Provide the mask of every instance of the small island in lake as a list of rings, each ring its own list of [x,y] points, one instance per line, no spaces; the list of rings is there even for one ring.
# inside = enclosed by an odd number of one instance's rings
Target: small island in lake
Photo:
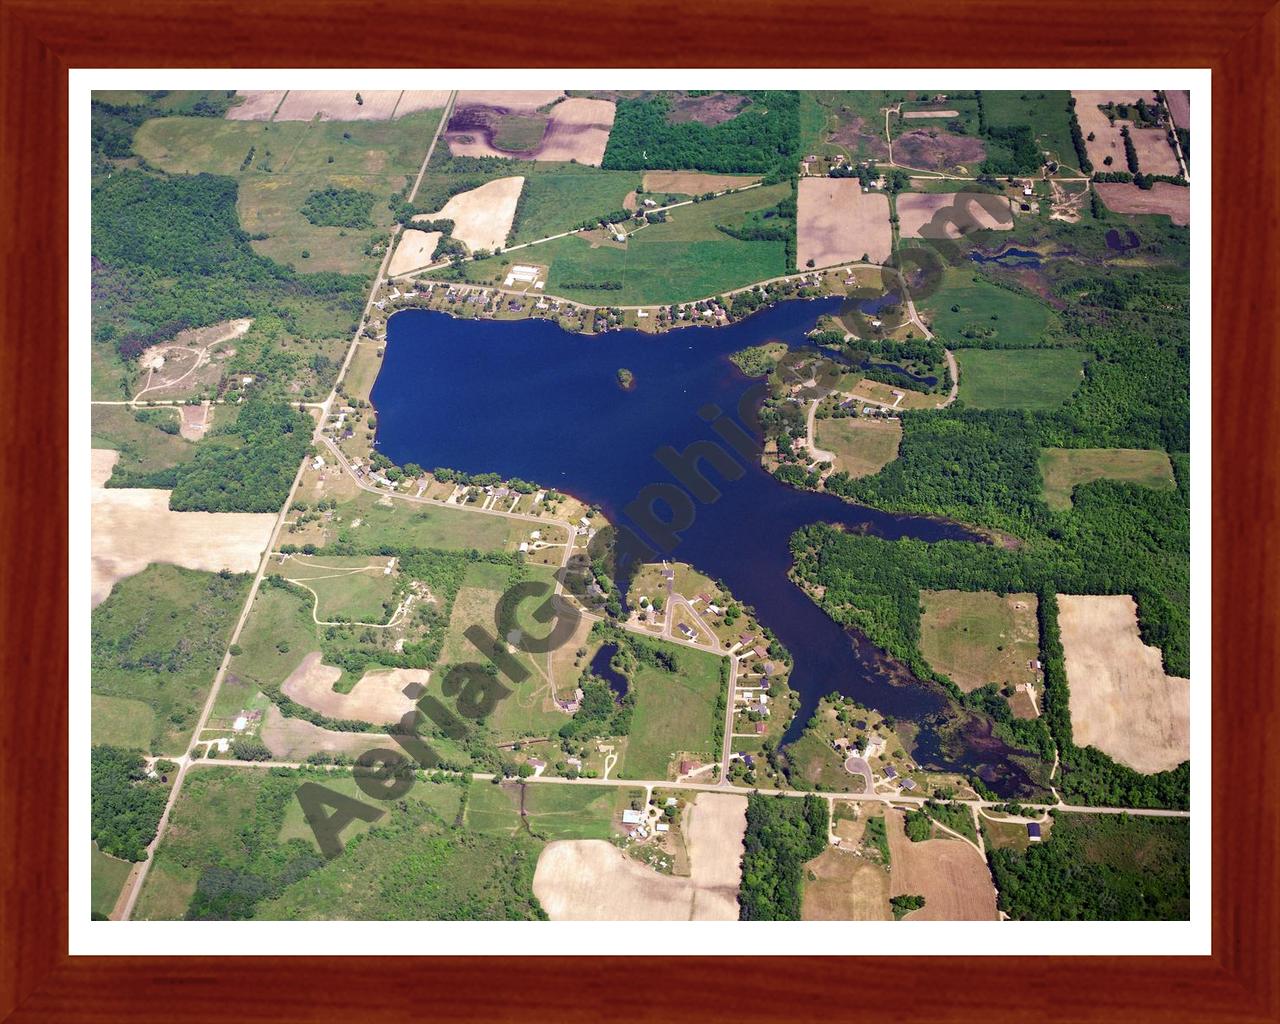
[[[623,390],[628,391],[633,389],[635,385],[635,378],[633,372],[627,368],[620,368],[617,372],[617,380],[619,387]]]

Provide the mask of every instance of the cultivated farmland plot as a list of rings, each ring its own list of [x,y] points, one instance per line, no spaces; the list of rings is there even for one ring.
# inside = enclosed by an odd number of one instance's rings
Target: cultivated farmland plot
[[[888,198],[879,192],[864,192],[857,178],[840,179],[805,177],[798,184],[797,261],[799,269],[811,266],[818,268],[860,260],[865,256],[870,263],[884,263],[890,255],[892,244]]]

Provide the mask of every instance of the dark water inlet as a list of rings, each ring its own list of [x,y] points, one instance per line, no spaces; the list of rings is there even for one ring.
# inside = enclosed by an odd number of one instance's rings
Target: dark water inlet
[[[696,442],[719,442],[700,410],[711,404],[732,415],[752,382],[727,357],[742,348],[776,339],[800,347],[819,316],[836,312],[840,299],[783,302],[726,328],[689,327],[654,336],[630,329],[587,338],[569,333],[547,321],[460,320],[438,312],[408,309],[391,317],[382,369],[371,394],[378,421],[377,448],[399,465],[409,462],[534,480],[600,506],[611,523],[633,525],[624,510],[648,485],[673,483],[673,477],[654,457],[666,445],[681,453]],[[993,789],[1025,778],[1001,743],[969,743],[962,734],[940,742],[933,729],[949,700],[937,686],[921,682],[859,634],[846,632],[789,580],[791,535],[801,527],[823,521],[888,539],[982,541],[978,535],[957,524],[863,508],[822,493],[795,490],[778,482],[759,465],[758,452],[751,458],[734,456],[740,476],[699,465],[720,496],[696,503],[694,519],[665,558],[689,563],[723,582],[769,626],[794,657],[791,684],[802,700],[784,741],[798,738],[822,695],[837,691],[900,719],[921,723],[918,747],[930,766],[990,777]],[[633,392],[618,389],[615,375],[621,365],[633,370],[638,384]]]

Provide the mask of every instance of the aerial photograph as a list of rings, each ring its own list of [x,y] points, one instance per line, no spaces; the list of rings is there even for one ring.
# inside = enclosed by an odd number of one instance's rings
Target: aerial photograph
[[[1189,921],[1191,917],[1191,97],[1152,88],[1084,90],[316,90],[94,91],[90,104],[90,218],[72,260],[91,260],[89,334],[71,358],[88,371],[91,555],[89,669],[71,694],[90,721],[91,914],[94,921],[824,921],[921,922]]]

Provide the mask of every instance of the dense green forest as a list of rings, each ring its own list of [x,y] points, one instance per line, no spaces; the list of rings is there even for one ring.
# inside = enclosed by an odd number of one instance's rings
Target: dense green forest
[[[799,155],[799,97],[797,92],[770,91],[747,94],[752,102],[732,119],[713,126],[697,121],[673,123],[668,119],[672,103],[664,95],[649,99],[624,99],[618,102],[615,119],[601,167],[624,170],[653,168],[785,175],[791,174]]]
[[[154,839],[167,799],[168,789],[162,782],[147,779],[145,762],[139,753],[110,746],[94,746],[91,755],[91,819],[92,837],[102,851],[123,860],[138,861],[145,859],[147,845]]]
[[[374,226],[371,215],[376,198],[373,194],[355,189],[330,186],[321,191],[312,192],[301,206],[301,213],[314,225],[356,228],[366,228]]]
[[[741,920],[800,920],[805,863],[823,852],[827,848],[829,819],[827,804],[822,798],[811,795],[798,799],[752,792],[749,796],[739,899]]]
[[[234,443],[198,446],[193,459],[179,465],[149,472],[115,470],[107,485],[113,487],[154,487],[172,489],[169,507],[176,511],[245,512],[276,512],[284,504],[299,464],[310,443],[312,424],[310,417],[287,404],[253,396],[241,404],[237,418],[224,428],[215,428],[218,437],[226,437]]]
[[[121,358],[131,361],[153,343],[166,340],[184,328],[205,326],[232,318],[264,315],[289,316],[285,307],[290,300],[305,300],[329,310],[345,331],[354,329],[362,298],[363,278],[329,273],[303,275],[255,253],[239,223],[236,205],[238,184],[233,178],[211,175],[157,176],[139,171],[122,171],[95,185],[92,203],[92,241],[93,335],[95,342],[112,345]]]
[[[967,708],[991,716],[1001,737],[1051,760],[1055,743],[1062,759],[1060,791],[1075,802],[1185,808],[1189,801],[1189,766],[1144,776],[1091,748],[1081,750],[1072,743],[1066,679],[1057,635],[1055,593],[1137,593],[1147,643],[1166,630],[1169,672],[1182,668],[1176,659],[1188,659],[1188,596],[1178,607],[1165,602],[1143,573],[1155,564],[1165,565],[1170,575],[1186,580],[1186,556],[1167,555],[1162,562],[1131,557],[1138,546],[1156,544],[1159,534],[1132,532],[1134,509],[1159,496],[1182,504],[1186,496],[1101,481],[1079,489],[1077,494],[1103,494],[1090,530],[1074,532],[1060,540],[1013,548],[960,542],[891,541],[849,534],[820,523],[797,532],[792,539],[796,575],[805,583],[826,588],[821,604],[836,620],[853,625],[922,679],[937,679]],[[931,669],[919,650],[920,618],[919,592],[923,589],[1039,593],[1042,618],[1042,659],[1046,667],[1045,715],[1034,719],[1013,719],[1003,698],[983,688],[967,694]]]
[[[1188,920],[1190,908],[1190,820],[1183,818],[1160,818],[1056,813],[1048,840],[1028,846],[1025,852],[988,846],[988,859],[999,896],[999,907],[1014,920]]]

